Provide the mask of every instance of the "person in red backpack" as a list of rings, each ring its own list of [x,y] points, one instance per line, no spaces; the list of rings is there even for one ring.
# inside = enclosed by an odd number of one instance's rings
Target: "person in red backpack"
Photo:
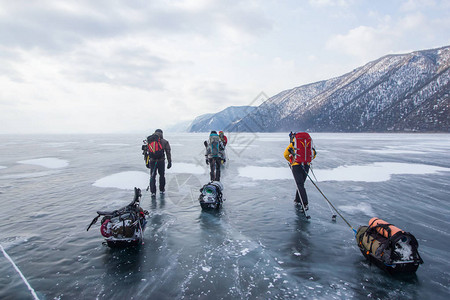
[[[311,162],[316,157],[316,152],[312,145],[312,140],[308,133],[304,132],[296,133],[289,133],[290,139],[290,143],[284,152],[285,159],[289,162],[297,187],[296,195],[294,202],[299,205],[303,205],[302,209],[308,210],[308,198],[304,184],[307,178]]]
[[[224,147],[227,145],[227,141],[228,141],[226,136],[224,135],[223,131],[219,131],[219,133],[218,134],[221,140]]]
[[[161,194],[165,194],[165,155],[167,158],[168,163],[167,165],[167,169],[170,169],[172,165],[171,154],[171,148],[169,142],[163,138],[163,131],[160,129],[156,129],[154,134],[148,137],[147,136],[148,156],[148,166],[150,169],[150,182],[149,187],[151,192],[151,196],[156,196],[156,178],[157,172],[159,175],[159,189]]]

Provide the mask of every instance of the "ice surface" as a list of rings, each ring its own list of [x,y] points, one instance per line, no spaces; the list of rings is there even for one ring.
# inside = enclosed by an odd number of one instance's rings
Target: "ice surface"
[[[288,179],[292,179],[292,173],[288,167],[285,168],[271,167],[246,166],[248,167],[242,167],[238,169],[239,176],[243,177],[247,177],[256,180],[273,180]]]
[[[109,187],[121,189],[132,190],[136,187],[144,189],[148,186],[149,182],[149,174],[139,171],[126,171],[128,172],[123,172],[110,175],[105,177],[98,180],[93,183],[94,186],[106,188]]]
[[[48,157],[50,158],[43,158],[26,160],[18,161],[18,163],[23,164],[27,164],[36,165],[44,167],[51,169],[55,169],[62,168],[68,166],[68,161],[63,159]]]
[[[8,167],[3,166],[0,166],[0,169],[4,169]]]
[[[364,149],[360,151],[369,153],[386,155],[397,154],[426,154],[426,152],[410,150],[402,149],[391,149],[387,150],[373,149],[375,150],[368,149]]]
[[[103,143],[105,144],[101,144],[101,146],[109,146],[107,147],[112,146],[116,147],[118,146],[122,147],[126,146],[130,146],[129,144],[121,143]]]
[[[354,214],[360,212],[368,216],[374,216],[375,214],[373,210],[371,205],[367,203],[360,203],[355,206],[354,205],[348,206],[340,206],[338,207],[339,209],[340,210],[347,213]]]
[[[187,163],[178,163],[174,162],[172,168],[165,171],[168,173],[180,173],[199,174],[204,174],[205,172],[205,167],[202,166],[197,164]]]
[[[318,181],[348,181],[371,182],[381,182],[390,180],[392,175],[407,175],[405,174],[415,175],[432,174],[438,172],[450,172],[450,168],[439,167],[430,165],[420,164],[399,163],[387,162],[377,162],[372,164],[362,165],[342,166],[332,169],[313,169]],[[292,174],[289,168],[248,166],[239,168],[239,176],[246,177],[256,180],[276,180],[293,179]]]
[[[291,172],[282,156],[288,140],[287,134],[257,134],[261,139],[252,140],[253,134],[242,134],[242,152],[229,147],[230,164],[221,177],[226,200],[220,211],[202,211],[198,201],[199,190],[209,179],[207,167],[204,163],[202,134],[167,135],[167,139],[183,145],[182,151],[172,151],[173,167],[167,171],[166,194],[152,198],[146,190],[150,171],[145,168],[140,149],[141,134],[134,136],[78,135],[79,144],[70,144],[73,153],[65,153],[42,142],[62,142],[74,140],[74,136],[44,136],[27,144],[9,142],[30,140],[23,137],[0,137],[0,164],[8,168],[0,170],[0,205],[3,214],[0,220],[0,241],[24,272],[43,299],[81,299],[90,298],[127,299],[131,296],[141,299],[357,299],[370,297],[374,299],[447,299],[450,241],[448,232],[450,160],[449,135],[377,134],[314,134],[319,153],[314,163],[315,174],[322,181],[329,175],[332,179],[318,185],[352,226],[365,225],[372,216],[378,216],[413,234],[419,242],[419,252],[425,262],[411,281],[396,280],[369,264],[359,250],[353,233],[340,217],[334,222],[330,220],[332,214],[321,194],[307,181],[311,220],[306,220],[293,204],[295,188]],[[99,231],[101,218],[87,233],[86,229],[98,210],[114,210],[127,205],[133,198],[133,186],[143,188],[141,206],[150,213],[144,236],[145,244],[138,249],[113,250],[102,244],[104,240]],[[0,299],[24,299],[30,294],[4,258],[0,266],[0,273],[4,275],[0,290]],[[52,169],[15,163],[22,159],[53,157],[69,160],[69,168]],[[441,149],[424,155],[411,153],[388,156],[369,153],[362,150],[383,148],[388,145],[403,150]],[[370,181],[376,174],[360,174],[356,181],[341,181],[360,168],[388,174],[381,182]],[[104,148],[104,143],[123,143],[131,146]],[[34,172],[42,177],[23,177]],[[407,175],[427,172],[427,175]]]
[[[53,170],[50,170],[46,171],[36,172],[30,173],[10,174],[5,174],[7,175],[0,176],[0,179],[13,179],[30,178],[34,178],[46,176],[56,174],[60,172],[61,171]]]

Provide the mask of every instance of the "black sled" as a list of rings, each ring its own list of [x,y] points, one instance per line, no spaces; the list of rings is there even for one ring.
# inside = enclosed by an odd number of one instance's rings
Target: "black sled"
[[[146,215],[148,215],[148,211],[144,210],[140,207],[140,199],[142,196],[140,188],[134,188],[135,193],[133,201],[126,206],[114,211],[97,211],[97,216],[92,221],[86,230],[89,230],[92,225],[96,223],[99,217],[102,216],[100,231],[109,247],[123,247],[136,246],[142,244],[143,240],[143,235],[147,222]]]
[[[209,183],[204,185],[200,190],[201,193],[199,197],[199,202],[203,210],[214,209],[218,209],[222,206],[223,200],[222,189],[223,191],[223,185],[218,181],[213,181]]]
[[[380,219],[372,218],[369,222],[369,226],[360,226],[356,235],[356,241],[363,255],[372,263],[381,269],[392,275],[403,275],[414,274],[417,270],[419,266],[423,261],[418,252],[418,243],[416,239],[413,235],[398,228]]]

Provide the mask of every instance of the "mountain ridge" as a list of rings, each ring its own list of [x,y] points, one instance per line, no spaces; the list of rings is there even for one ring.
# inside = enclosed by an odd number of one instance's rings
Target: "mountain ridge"
[[[358,132],[373,131],[377,132],[406,131],[424,132],[428,131],[449,132],[450,46],[413,52],[405,54],[387,55],[366,64],[338,77],[304,85],[283,91],[268,99],[257,108],[231,127],[230,131],[259,131],[266,132],[299,130],[341,132]]]

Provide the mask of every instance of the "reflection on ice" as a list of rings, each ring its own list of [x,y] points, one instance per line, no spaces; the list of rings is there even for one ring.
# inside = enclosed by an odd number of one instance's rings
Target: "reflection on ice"
[[[36,165],[52,169],[62,168],[68,166],[68,162],[69,161],[56,158],[41,158],[37,159],[32,159],[28,160],[18,161],[18,163],[23,164],[27,164]]]
[[[432,174],[438,172],[449,172],[450,169],[436,166],[420,164],[397,163],[389,162],[378,162],[372,164],[364,165],[342,166],[332,169],[315,169],[314,171],[318,181],[345,181],[380,182],[390,180],[392,175],[404,175],[409,174],[413,175],[426,174]],[[290,168],[248,166],[248,167],[239,168],[239,176],[246,177],[256,180],[278,180],[293,179]]]

